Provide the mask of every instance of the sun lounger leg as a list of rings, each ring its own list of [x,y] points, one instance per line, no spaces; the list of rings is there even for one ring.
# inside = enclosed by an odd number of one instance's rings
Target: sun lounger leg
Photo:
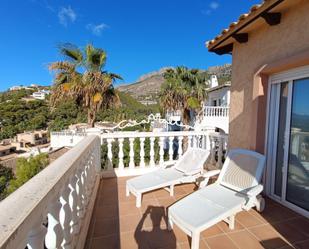
[[[173,228],[173,223],[171,219],[169,217],[168,220],[168,229],[170,232]]]
[[[170,187],[170,191],[168,192],[170,192],[170,196],[174,196],[174,185],[171,185]]]
[[[127,185],[126,188],[126,196],[129,197],[130,195],[130,191]]]
[[[228,218],[229,222],[229,227],[232,231],[234,229],[235,225],[235,215],[233,215]]]
[[[191,245],[191,249],[199,249],[199,243],[200,237],[200,233],[193,233],[192,236]]]
[[[136,197],[136,207],[141,207],[141,203],[142,199],[141,201],[142,197],[142,194],[140,193],[138,193]]]

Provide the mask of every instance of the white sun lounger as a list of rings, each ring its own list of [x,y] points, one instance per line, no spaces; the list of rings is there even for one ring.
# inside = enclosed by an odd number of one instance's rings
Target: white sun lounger
[[[173,190],[175,185],[184,183],[195,182],[197,178],[201,176],[203,172],[203,167],[205,162],[209,155],[209,151],[204,149],[196,148],[189,148],[181,157],[175,164],[169,167],[164,166],[153,172],[147,174],[132,178],[126,182],[126,193],[127,197],[131,193],[136,196],[136,207],[140,207],[141,205],[142,194],[156,189],[165,188],[169,191],[171,196],[173,196]],[[205,183],[206,181],[209,179],[205,179]]]
[[[261,179],[263,170],[265,165],[265,157],[258,153],[252,151],[240,149],[236,149],[230,151],[221,171],[217,181],[213,184],[207,186],[193,193],[171,206],[168,211],[169,230],[175,224],[180,228],[188,235],[192,237],[191,249],[198,249],[199,245],[200,233],[204,230],[223,220],[228,223],[230,229],[234,229],[235,215],[242,210],[248,210],[255,206],[258,211],[263,211],[265,204],[264,199],[259,194],[263,191],[263,186],[259,184]]]

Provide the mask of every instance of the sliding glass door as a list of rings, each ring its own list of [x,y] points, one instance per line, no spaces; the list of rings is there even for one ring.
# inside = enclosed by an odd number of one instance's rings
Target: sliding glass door
[[[291,112],[289,153],[288,160],[287,173],[286,200],[305,210],[309,211],[309,78],[303,79],[293,81],[292,102]]]
[[[288,74],[288,77],[271,82],[271,90],[269,106],[269,118],[267,150],[268,160],[268,191],[271,197],[284,204],[306,215],[309,215],[309,76],[305,77],[297,74],[293,80],[293,75]]]

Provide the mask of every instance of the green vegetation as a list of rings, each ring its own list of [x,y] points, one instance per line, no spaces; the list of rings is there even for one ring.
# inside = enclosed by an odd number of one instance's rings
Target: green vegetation
[[[9,168],[5,167],[0,164],[0,200],[4,199],[6,195],[6,189],[11,179],[13,179],[13,173],[11,168]]]
[[[189,69],[185,67],[177,67],[174,69],[168,69],[164,74],[165,81],[162,86],[160,96],[160,100],[162,108],[166,111],[172,111],[181,110],[183,116],[182,119],[184,124],[189,124],[191,111],[196,112],[201,106],[201,102],[206,98],[206,94],[205,89],[207,86],[205,82],[209,79],[209,75],[205,72],[201,72],[197,69]]]
[[[16,166],[16,173],[14,178],[10,180],[8,185],[4,191],[3,192],[4,196],[5,196],[13,192],[46,167],[49,163],[49,161],[48,154],[43,153],[36,156],[28,158],[29,159],[23,158],[18,158]]]
[[[64,44],[60,49],[60,53],[65,57],[64,61],[55,62],[49,65],[49,69],[56,72],[51,100],[51,104],[55,107],[61,100],[68,99],[73,99],[87,111],[87,123],[93,127],[96,120],[97,112],[101,109],[106,109],[113,106],[117,106],[119,99],[114,89],[113,84],[116,79],[122,79],[119,75],[105,71],[104,68],[107,56],[105,51],[102,49],[93,47],[90,43],[84,49],[80,49],[71,44]]]
[[[17,98],[24,95],[19,93],[19,91],[15,91],[12,99],[0,103],[0,140],[7,138],[12,137],[18,133],[22,132],[26,130],[32,130],[43,129],[47,128],[48,124],[49,116],[49,110],[48,106],[46,102],[41,100],[34,100],[28,102]]]

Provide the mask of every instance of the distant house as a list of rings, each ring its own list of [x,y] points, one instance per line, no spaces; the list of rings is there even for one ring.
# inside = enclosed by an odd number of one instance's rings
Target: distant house
[[[36,99],[43,100],[45,100],[46,96],[50,94],[50,91],[46,90],[40,90],[42,91],[34,92],[32,95],[32,97]]]
[[[36,131],[32,132],[26,132],[17,134],[16,138],[16,142],[20,144],[20,148],[24,148],[28,146],[33,146],[40,145],[48,143],[48,140],[47,131]]]
[[[210,80],[209,82],[210,88],[206,89],[207,95],[207,100],[205,104],[205,105],[210,106],[229,106],[230,102],[230,89],[231,83],[229,82],[227,82],[221,85],[218,84],[218,81],[216,75],[212,75]]]
[[[9,91],[14,91],[21,90],[25,88],[25,87],[21,85],[19,86],[13,86],[9,88]]]
[[[232,54],[233,58],[232,71],[231,97],[229,117],[229,148],[246,148],[265,154],[267,159],[266,172],[264,180],[265,194],[276,201],[308,217],[309,215],[309,87],[309,0],[266,0],[262,4],[253,6],[249,13],[241,15],[238,21],[231,23],[228,28],[207,44],[208,50],[217,54]]]
[[[11,145],[0,145],[0,160],[3,157],[7,156],[13,153],[15,153],[16,149],[16,147]]]

